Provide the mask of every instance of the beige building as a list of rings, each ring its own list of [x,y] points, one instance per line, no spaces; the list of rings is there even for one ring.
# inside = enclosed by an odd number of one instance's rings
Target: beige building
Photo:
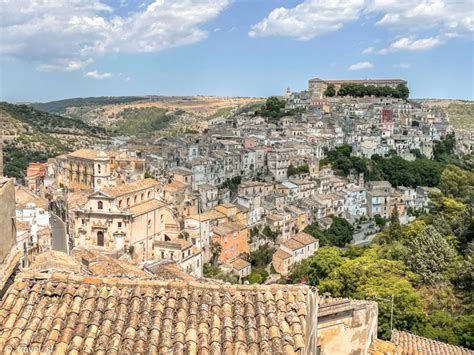
[[[172,241],[155,241],[153,244],[153,259],[158,259],[172,262],[180,266],[182,270],[195,277],[200,278],[202,277],[202,257],[198,248],[194,246],[192,242],[184,239],[176,239]]]
[[[107,187],[88,196],[87,203],[74,209],[73,230],[75,245],[85,247],[95,247],[119,254],[129,251],[133,246],[133,252],[140,260],[148,260],[153,256],[152,249],[154,241],[168,241],[176,239],[179,233],[179,225],[171,209],[169,204],[157,198],[157,191],[159,184],[155,179],[146,179],[114,187]]]
[[[56,157],[55,162],[55,172],[57,185],[61,187],[65,187],[71,190],[90,190],[97,191],[108,186],[112,186],[140,179],[143,179],[145,171],[145,159],[138,158],[134,156],[130,156],[125,152],[112,151],[108,152],[89,149],[81,149],[74,152]]]
[[[342,85],[347,84],[361,84],[366,86],[371,85],[378,87],[384,86],[388,86],[394,88],[398,85],[401,84],[407,85],[407,81],[399,79],[377,79],[355,80],[323,80],[319,78],[315,78],[308,81],[308,90],[310,93],[312,99],[323,99],[325,96],[325,91],[329,85],[334,85],[337,94]]]
[[[304,232],[300,232],[293,237],[282,243],[277,251],[273,254],[272,263],[277,272],[284,276],[288,275],[292,266],[296,263],[306,259],[313,255],[319,248],[319,240]]]

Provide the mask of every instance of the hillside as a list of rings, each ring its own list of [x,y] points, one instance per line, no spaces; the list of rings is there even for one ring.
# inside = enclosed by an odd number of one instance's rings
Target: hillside
[[[474,132],[474,102],[465,100],[454,100],[448,99],[444,100],[440,99],[424,99],[422,100],[415,100],[431,106],[441,107],[447,110],[449,117],[450,122],[454,128],[459,129],[466,129]]]
[[[88,146],[105,137],[105,130],[100,127],[91,126],[81,121],[37,110],[27,105],[15,105],[0,101],[0,114],[4,139],[4,159],[6,175],[23,179],[27,164],[34,161],[43,162],[51,157],[83,147]]]
[[[55,101],[44,103],[35,103],[31,104],[32,107],[39,110],[51,113],[64,113],[68,107],[98,106],[107,105],[126,103],[143,100],[147,98],[144,97],[136,96],[132,96],[128,97],[98,97],[78,98],[74,98]]]
[[[456,128],[461,129],[466,129],[474,132],[474,103],[453,103],[449,104],[448,108],[448,112],[451,124]]]
[[[157,136],[170,135],[187,130],[195,130],[199,131],[207,128],[207,121],[212,118],[219,117],[225,117],[263,101],[257,98],[223,97],[193,96],[145,96],[143,97],[122,97],[80,98],[49,102],[49,103],[32,104],[33,107],[50,112],[55,112],[67,117],[80,120],[91,125],[106,128],[110,134],[119,135],[140,135]]]

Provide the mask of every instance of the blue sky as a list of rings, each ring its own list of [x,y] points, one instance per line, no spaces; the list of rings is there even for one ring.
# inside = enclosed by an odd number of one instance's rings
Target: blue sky
[[[72,97],[130,95],[176,95],[267,96],[283,93],[289,85],[293,91],[306,89],[308,79],[315,77],[330,79],[351,78],[402,78],[408,80],[413,97],[474,99],[473,61],[474,8],[470,0],[219,0],[150,0],[146,1],[48,0],[39,3],[31,0],[0,1],[0,12],[4,14],[0,26],[0,99],[10,101],[46,101]]]

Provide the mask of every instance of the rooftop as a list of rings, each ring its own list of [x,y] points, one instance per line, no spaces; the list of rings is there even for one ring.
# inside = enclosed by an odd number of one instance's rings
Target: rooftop
[[[149,178],[146,179],[138,180],[133,182],[120,185],[111,187],[106,187],[102,189],[102,193],[103,192],[113,197],[118,197],[123,195],[155,186],[159,184],[157,180]]]
[[[137,205],[130,207],[130,211],[133,215],[137,216],[160,208],[167,205],[164,202],[156,199],[151,199],[153,200],[146,201]]]
[[[307,316],[310,311],[308,299],[316,299],[316,291],[306,286],[274,285],[249,285],[209,284],[192,281],[166,281],[86,277],[58,273],[48,274],[20,273],[0,303],[0,352],[21,347],[53,348],[56,353],[76,352],[85,353],[134,353],[138,354],[165,353],[181,354],[186,353],[290,354],[304,350],[307,336]]]
[[[246,226],[240,223],[232,222],[229,222],[221,224],[214,228],[213,232],[218,235],[223,236],[233,232],[238,232],[242,230],[247,228]]]
[[[391,342],[400,347],[403,354],[432,355],[430,354],[443,355],[472,355],[474,352],[464,348],[452,345],[426,338],[415,335],[410,333],[394,330],[392,334]]]
[[[108,160],[109,158],[107,154],[105,152],[96,150],[88,149],[80,149],[67,155],[69,157],[79,158],[84,159],[103,159]]]

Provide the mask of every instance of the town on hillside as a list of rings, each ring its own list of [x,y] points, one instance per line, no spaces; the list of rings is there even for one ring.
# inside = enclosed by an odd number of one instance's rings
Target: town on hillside
[[[20,178],[8,175],[5,166],[15,162],[0,160],[0,354],[21,352],[147,354],[473,354],[472,278],[473,270],[474,132],[452,127],[447,109],[410,100],[408,82],[400,79],[358,80],[327,80],[309,79],[307,91],[294,92],[289,89],[280,97],[270,97],[251,108],[213,116],[195,129],[162,136],[124,135],[118,138],[102,136],[44,161],[29,160]]]

